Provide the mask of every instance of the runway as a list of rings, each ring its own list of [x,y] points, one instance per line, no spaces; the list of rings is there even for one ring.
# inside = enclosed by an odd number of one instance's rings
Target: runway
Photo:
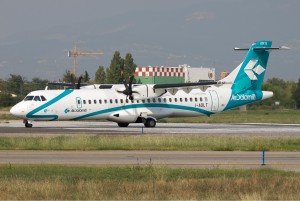
[[[0,151],[0,164],[43,164],[60,165],[91,166],[163,166],[174,167],[197,168],[272,168],[288,170],[300,171],[300,152],[265,152],[265,165],[262,165],[262,152],[241,152],[197,151]]]
[[[300,136],[300,124],[219,124],[175,123],[157,123],[156,128],[144,128],[142,124],[132,124],[125,128],[118,127],[116,123],[110,122],[89,122],[85,121],[81,122],[71,121],[63,122],[59,121],[43,122],[34,122],[34,128],[25,128],[23,123],[19,121],[0,122],[0,136],[7,135],[39,135],[43,136],[47,134],[62,134],[67,135],[72,134],[87,134],[91,135],[112,134],[200,134],[208,134],[245,135],[253,135],[292,136]]]
[[[266,152],[265,161],[266,166],[262,166],[262,152],[213,152],[191,151],[22,151],[6,151],[0,151],[0,164],[47,164],[70,165],[93,166],[135,166],[160,165],[174,167],[205,168],[262,168],[269,167],[279,169],[300,171],[300,152]],[[288,124],[207,124],[185,123],[157,123],[156,128],[144,128],[142,124],[133,124],[126,128],[119,128],[116,123],[108,122],[35,122],[33,128],[25,128],[21,121],[0,122],[0,136],[32,136],[37,137],[64,135],[137,135],[146,134],[153,135],[166,134],[164,135],[173,134],[216,135],[255,136],[300,136],[300,125],[296,124],[286,125]]]

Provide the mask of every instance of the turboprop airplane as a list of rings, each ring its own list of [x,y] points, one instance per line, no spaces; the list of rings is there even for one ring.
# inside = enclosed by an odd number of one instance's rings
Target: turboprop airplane
[[[226,77],[219,81],[215,81],[192,83],[166,84],[132,84],[133,77],[130,78],[129,83],[111,85],[107,84],[82,86],[78,85],[76,89],[56,90],[42,90],[30,92],[23,100],[11,108],[10,113],[13,115],[22,119],[26,127],[32,127],[32,121],[50,121],[104,119],[115,122],[121,127],[126,127],[131,123],[144,123],[145,127],[155,127],[158,119],[169,117],[192,117],[204,115],[208,116],[234,108],[263,100],[273,96],[273,92],[269,91],[262,91],[262,86],[269,56],[270,50],[287,49],[284,47],[271,47],[272,41],[262,40],[256,42],[246,49],[240,48],[235,48],[235,50],[249,50],[242,63],[237,67]]]

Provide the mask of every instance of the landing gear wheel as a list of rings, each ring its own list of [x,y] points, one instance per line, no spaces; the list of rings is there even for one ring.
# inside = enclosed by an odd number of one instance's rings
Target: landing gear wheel
[[[145,127],[155,127],[156,126],[156,122],[155,119],[149,118],[147,118],[145,124],[144,122]]]
[[[129,123],[118,123],[118,126],[121,127],[128,127]]]
[[[27,128],[31,128],[33,126],[30,122],[29,124],[27,120],[25,123],[25,127]]]

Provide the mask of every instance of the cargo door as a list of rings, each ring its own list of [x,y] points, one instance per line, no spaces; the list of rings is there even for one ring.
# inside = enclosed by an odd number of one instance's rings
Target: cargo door
[[[219,105],[219,98],[217,92],[214,90],[209,90],[210,95],[211,99],[211,111],[214,112],[218,111]]]

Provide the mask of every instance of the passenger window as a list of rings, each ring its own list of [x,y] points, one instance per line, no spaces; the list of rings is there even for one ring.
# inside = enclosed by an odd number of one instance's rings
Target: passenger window
[[[88,103],[91,104],[91,100],[88,100]]]
[[[150,103],[152,101],[149,99],[147,99],[147,102]]]
[[[200,99],[201,103],[203,100],[201,96]]]
[[[174,98],[174,101],[177,102],[177,98]]]
[[[105,99],[104,98],[104,103],[107,104],[107,100]]]
[[[115,99],[115,103],[118,104],[118,99]]]
[[[113,102],[113,100],[111,98],[110,101],[111,105]]]
[[[127,104],[129,102],[127,98],[126,101]]]
[[[172,102],[172,98],[169,98],[169,102]]]
[[[190,98],[190,102],[193,102],[193,100],[194,99]]]
[[[100,98],[99,100],[99,104],[102,104],[102,100]]]
[[[34,101],[41,101],[40,97],[39,96],[35,96],[34,99]]]
[[[188,102],[188,98],[185,98],[185,102]]]
[[[145,100],[142,100],[142,103],[145,103]]]
[[[166,98],[164,98],[164,102],[167,102]]]
[[[199,99],[195,98],[195,102],[199,101],[197,100]]]
[[[158,102],[160,103],[161,102],[161,98],[158,98]]]
[[[83,100],[83,104],[86,104],[86,100]]]
[[[44,96],[40,96],[42,101],[46,101],[46,98]]]
[[[80,99],[77,99],[77,104],[80,105],[81,105],[81,103]]]
[[[94,104],[97,104],[97,100],[94,100]]]
[[[180,100],[180,102],[184,101],[181,99],[183,98],[178,99]]]
[[[121,104],[123,104],[123,99],[120,99]]]
[[[156,101],[154,97],[153,99],[153,103],[157,102]]]

